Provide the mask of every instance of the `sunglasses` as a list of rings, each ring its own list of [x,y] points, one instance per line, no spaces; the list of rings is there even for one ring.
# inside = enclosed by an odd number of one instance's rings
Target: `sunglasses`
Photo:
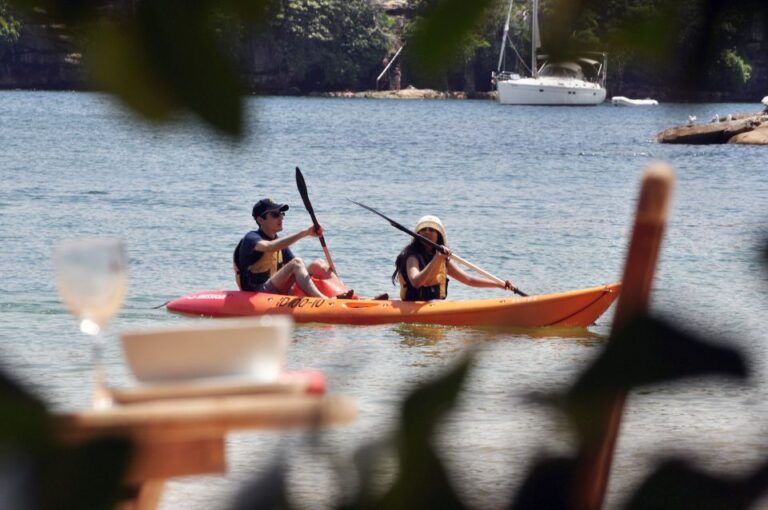
[[[261,216],[266,219],[267,218],[280,218],[285,217],[285,212],[281,211],[270,211]]]

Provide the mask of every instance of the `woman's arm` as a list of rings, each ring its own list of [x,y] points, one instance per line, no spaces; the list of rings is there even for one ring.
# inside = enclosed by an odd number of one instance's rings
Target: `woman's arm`
[[[406,270],[410,281],[413,286],[417,288],[426,286],[428,282],[432,281],[439,271],[441,261],[445,259],[445,257],[442,253],[438,252],[426,266],[421,270],[419,270],[417,257],[413,256],[409,256],[406,261]]]
[[[504,288],[510,290],[515,288],[510,280],[506,280],[504,285],[501,285],[489,279],[474,276],[469,274],[459,267],[453,261],[449,260],[448,262],[447,269],[449,276],[466,285],[481,288]]]

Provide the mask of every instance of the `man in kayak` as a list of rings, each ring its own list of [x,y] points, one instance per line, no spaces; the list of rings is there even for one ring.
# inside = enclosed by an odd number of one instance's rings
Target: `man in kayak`
[[[345,294],[338,296],[326,296],[317,287],[310,277],[327,278],[331,275],[327,264],[321,261],[314,261],[307,267],[300,258],[296,258],[289,247],[301,239],[310,236],[317,237],[323,234],[321,226],[316,230],[314,226],[279,239],[276,234],[282,230],[285,212],[289,209],[289,205],[276,203],[269,198],[260,199],[254,206],[252,214],[259,228],[246,234],[238,244],[233,255],[236,280],[240,289],[246,291],[257,291],[278,294],[290,294],[292,285],[297,284],[308,297],[350,297]]]
[[[396,268],[392,276],[393,283],[399,280],[401,289],[400,296],[403,301],[422,301],[447,298],[448,275],[469,286],[490,288],[497,287],[509,290],[515,290],[514,286],[510,280],[506,280],[503,287],[493,281],[483,278],[469,275],[450,260],[451,250],[446,248],[447,253],[441,253],[415,237],[401,252],[396,259]],[[446,246],[447,239],[446,230],[439,218],[435,216],[428,215],[421,218],[414,229],[417,233],[442,246]]]

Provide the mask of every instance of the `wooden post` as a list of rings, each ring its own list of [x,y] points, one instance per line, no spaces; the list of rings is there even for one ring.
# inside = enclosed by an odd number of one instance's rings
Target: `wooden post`
[[[289,393],[220,395],[221,388],[211,387],[213,395],[208,397],[170,398],[117,406],[104,410],[87,410],[56,415],[56,428],[59,440],[66,444],[76,444],[92,438],[109,436],[129,438],[133,444],[132,461],[124,481],[125,496],[119,509],[124,510],[154,510],[160,502],[166,481],[175,477],[226,472],[225,438],[227,433],[234,430],[267,429],[285,430],[291,428],[307,429],[351,422],[357,415],[357,405],[348,397]]]
[[[646,311],[648,304],[662,237],[667,218],[669,201],[674,181],[674,173],[671,167],[663,163],[654,163],[645,172],[637,208],[634,226],[625,265],[621,291],[612,327],[614,331],[630,319]],[[583,510],[598,510],[602,507],[608,483],[613,454],[618,436],[627,392],[617,390],[611,398],[609,411],[598,419],[596,426],[599,430],[595,440],[581,445],[577,460],[577,471],[575,480],[576,508]]]

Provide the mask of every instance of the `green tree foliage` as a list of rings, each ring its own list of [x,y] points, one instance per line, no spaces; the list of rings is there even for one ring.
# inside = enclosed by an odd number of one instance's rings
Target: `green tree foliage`
[[[543,52],[555,58],[567,59],[585,51],[607,51],[609,55],[609,84],[622,81],[622,76],[631,82],[645,84],[647,88],[677,91],[678,99],[695,97],[696,91],[717,90],[739,90],[753,76],[750,58],[755,58],[753,34],[768,33],[768,4],[757,0],[678,0],[541,0],[539,13]],[[413,67],[425,67],[437,72],[452,69],[474,51],[473,60],[488,59],[482,46],[473,44],[479,34],[493,45],[500,40],[508,1],[465,2],[458,8],[452,0],[413,0],[417,13],[430,21],[423,23],[416,19],[416,29],[410,45],[411,55],[420,60]],[[525,62],[530,57],[530,0],[515,1],[510,33]],[[484,26],[491,27],[488,32],[477,32]],[[485,72],[495,67],[486,66]]]
[[[281,48],[281,61],[290,79],[298,79],[306,90],[328,90],[341,87],[370,86],[372,74],[388,49],[389,41],[382,28],[386,21],[378,10],[373,8],[369,0],[279,0],[271,24],[274,35]]]
[[[726,49],[721,52],[721,58],[717,61],[722,63],[724,68],[729,71],[735,80],[742,83],[748,82],[751,76],[752,70],[752,66],[747,63],[744,58],[739,55],[734,49]]]
[[[495,41],[500,37],[498,33],[506,14],[507,0],[484,0],[477,2],[464,2],[460,0],[408,0],[409,10],[414,14],[405,27],[405,38],[409,49],[406,56],[409,73],[419,82],[435,88],[452,88],[457,85],[469,93],[474,91],[475,74],[486,77],[495,66],[494,56],[497,52]]]
[[[415,53],[428,70],[435,70],[458,61],[462,63],[472,56],[477,49],[488,44],[482,32],[481,24],[487,11],[495,3],[491,0],[483,0],[476,2],[465,2],[461,0],[410,0],[411,8],[416,14],[407,28],[410,43],[415,49]]]
[[[717,89],[739,87],[751,78],[751,69],[746,50],[756,21],[765,29],[768,25],[768,9],[764,3],[753,0],[739,0],[732,2],[717,0],[681,0],[674,2],[663,0],[584,0],[577,2],[562,0],[548,0],[542,23],[545,44],[549,53],[568,53],[584,49],[601,49],[609,52],[613,68],[621,73],[626,69],[635,70],[636,76],[644,75],[659,84],[674,85],[684,89]]]
[[[19,39],[21,28],[21,23],[15,18],[10,10],[6,0],[0,0],[0,51],[4,47],[14,43]]]

